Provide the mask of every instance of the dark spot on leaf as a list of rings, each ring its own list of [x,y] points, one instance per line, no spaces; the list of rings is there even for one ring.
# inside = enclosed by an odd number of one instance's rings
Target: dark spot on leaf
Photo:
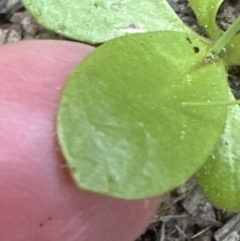
[[[186,39],[191,45],[192,43],[192,42],[190,38],[188,37]]]
[[[77,172],[77,169],[74,167],[70,167],[72,173]]]
[[[116,179],[112,176],[110,176],[107,178],[109,183],[113,183],[115,180]]]
[[[193,49],[195,53],[198,53],[200,51],[199,47],[194,47]]]
[[[130,24],[128,28],[131,29],[136,29],[138,27],[133,23],[131,24]]]
[[[98,8],[98,4],[96,2],[94,5],[95,8]]]
[[[228,142],[225,142],[226,147],[228,144]]]

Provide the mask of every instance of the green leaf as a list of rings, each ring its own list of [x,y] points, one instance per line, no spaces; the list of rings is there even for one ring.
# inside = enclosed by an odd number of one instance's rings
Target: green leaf
[[[189,0],[190,5],[193,9],[195,13],[199,23],[203,26],[211,38],[214,40],[218,39],[222,34],[223,31],[219,28],[216,22],[216,18],[218,10],[223,1],[224,0],[207,0],[209,1],[203,0]]]
[[[183,105],[182,102],[211,102],[228,100],[227,84],[225,68],[221,62],[211,63],[204,58],[208,53],[208,46],[194,35],[167,31],[128,35],[108,42],[98,48],[73,71],[64,89],[58,113],[58,134],[61,147],[76,184],[81,188],[100,193],[127,199],[136,199],[153,196],[164,193],[185,182],[200,167],[210,154],[220,137],[225,123],[227,106],[193,106]],[[177,42],[168,41],[177,38]]]
[[[240,211],[240,143],[240,109],[238,105],[232,105],[228,107],[228,113],[225,128],[220,141],[215,148],[213,152],[210,156],[208,160],[199,171],[196,176],[198,182],[209,201],[218,207],[224,210],[231,211]],[[230,100],[235,100],[232,94],[230,94]]]
[[[47,28],[67,37],[85,42],[94,43],[100,43],[129,33],[144,32],[160,30],[171,30],[185,32],[189,30],[178,17],[165,0],[150,1],[148,0],[125,0],[121,1],[111,0],[64,0],[24,0],[22,1],[25,6],[37,20],[39,23]]]
[[[234,36],[230,42],[226,45],[226,49],[227,57],[223,59],[227,66],[229,67],[233,65],[240,65],[240,34],[238,34]]]

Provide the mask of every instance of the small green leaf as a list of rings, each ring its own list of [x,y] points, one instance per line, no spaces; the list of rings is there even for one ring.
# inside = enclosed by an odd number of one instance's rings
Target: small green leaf
[[[210,37],[214,40],[218,39],[221,36],[223,31],[219,28],[216,22],[216,16],[219,8],[223,0],[207,0],[209,1],[203,0],[189,0],[190,5],[193,9],[196,15],[199,22],[206,30]]]
[[[227,106],[184,106],[182,102],[211,102],[228,100],[227,84],[225,68],[221,62],[213,63],[204,58],[208,53],[208,46],[194,35],[167,31],[128,35],[108,42],[98,48],[73,71],[65,87],[59,109],[58,116],[58,134],[61,147],[74,179],[79,187],[92,191],[117,197],[129,199],[136,199],[153,196],[164,193],[185,182],[200,167],[210,154],[221,135],[226,118]],[[177,42],[168,41],[177,38]]]
[[[165,0],[150,1],[148,0],[125,0],[121,1],[111,0],[56,0],[21,0],[25,6],[35,17],[39,23],[47,28],[67,37],[85,42],[94,43],[101,43],[106,41],[129,33],[144,32],[160,30],[171,30],[185,32],[189,30],[178,17]]]
[[[218,207],[224,210],[231,211],[240,211],[240,124],[240,109],[238,105],[232,105],[228,107],[228,113],[225,128],[220,141],[210,156],[208,160],[202,167],[196,176],[198,182],[209,201]],[[230,94],[230,100],[235,100],[232,94]]]

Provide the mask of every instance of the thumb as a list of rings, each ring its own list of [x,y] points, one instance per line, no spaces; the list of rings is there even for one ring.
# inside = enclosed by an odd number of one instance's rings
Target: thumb
[[[0,47],[0,87],[0,180],[0,240],[7,241],[88,241],[92,240],[107,241],[133,241],[146,227],[159,204],[159,198],[135,201],[126,201],[103,196],[77,189],[70,177],[57,143],[54,123],[58,103],[60,99],[60,92],[66,78],[76,64],[92,51],[91,47],[81,44],[62,41],[29,41],[11,44]]]

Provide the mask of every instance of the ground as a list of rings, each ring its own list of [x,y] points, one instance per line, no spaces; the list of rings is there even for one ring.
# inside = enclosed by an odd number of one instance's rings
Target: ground
[[[240,214],[224,212],[212,206],[205,198],[195,181],[191,179],[184,185],[174,190],[170,193],[164,196],[164,200],[155,217],[149,225],[146,231],[135,241],[209,241],[213,240],[218,241],[235,241],[240,240]],[[30,14],[26,12],[19,0],[0,0],[0,45],[12,42],[20,41],[26,39],[65,39],[54,33],[43,28],[37,24]],[[234,21],[240,12],[240,0],[226,0],[222,5],[217,18],[218,23],[224,30]],[[197,31],[203,33],[203,30],[198,25],[194,14],[188,4],[188,0],[168,0],[171,6],[184,22]],[[235,96],[240,99],[240,73],[239,68],[234,68],[229,75],[231,87]]]

